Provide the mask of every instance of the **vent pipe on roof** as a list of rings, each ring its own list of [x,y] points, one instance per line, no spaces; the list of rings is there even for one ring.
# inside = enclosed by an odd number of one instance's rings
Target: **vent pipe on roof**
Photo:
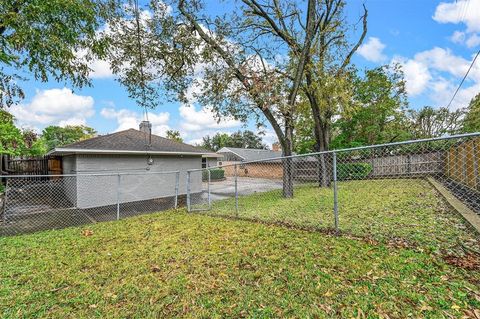
[[[148,121],[142,121],[139,126],[139,129],[140,131],[145,133],[148,137],[148,145],[152,144],[151,143],[151,138],[152,124]]]

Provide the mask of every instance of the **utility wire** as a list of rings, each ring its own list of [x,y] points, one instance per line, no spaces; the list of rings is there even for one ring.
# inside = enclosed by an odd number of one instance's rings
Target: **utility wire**
[[[141,38],[140,17],[140,13],[139,4],[138,0],[134,0],[134,8],[136,27],[137,48],[138,50],[140,67],[139,70],[140,71],[142,94],[142,102],[144,110],[144,120],[148,121],[148,111],[146,105],[145,82],[145,78],[143,70],[143,66],[142,43]],[[150,163],[150,158],[149,149],[151,145],[151,126],[150,131],[148,135],[144,133],[145,141],[145,148],[147,159],[147,168]],[[147,124],[150,125],[150,123]]]
[[[135,18],[136,26],[136,33],[137,47],[139,56],[140,72],[140,78],[142,90],[142,102],[144,110],[144,118],[147,122],[148,120],[148,111],[146,105],[145,81],[145,77],[143,69],[143,62],[142,45],[141,36],[140,19],[140,15],[139,4],[138,0],[135,0],[134,3]]]
[[[462,86],[467,77],[469,73],[473,67],[477,59],[480,54],[480,50],[479,50],[472,61],[466,73],[462,79],[462,80],[456,90],[450,101],[447,106],[447,110],[450,107],[457,94]]]

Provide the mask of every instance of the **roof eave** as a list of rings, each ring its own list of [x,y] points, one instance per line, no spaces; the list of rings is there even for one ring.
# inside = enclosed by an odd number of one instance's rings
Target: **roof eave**
[[[225,155],[214,153],[204,153],[202,156],[202,157],[207,158],[223,158],[224,156]]]
[[[49,155],[61,155],[84,154],[101,154],[124,155],[174,155],[202,156],[211,153],[193,152],[188,152],[166,151],[142,151],[120,150],[107,150],[85,149],[63,148],[56,148],[46,154]]]

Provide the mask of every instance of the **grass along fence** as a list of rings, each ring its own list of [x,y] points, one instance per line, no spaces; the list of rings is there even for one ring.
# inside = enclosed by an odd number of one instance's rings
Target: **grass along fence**
[[[431,227],[430,233],[441,233],[435,220],[439,218],[446,218],[451,212],[440,195],[429,181],[437,181],[476,213],[480,214],[480,193],[473,187],[463,187],[480,178],[470,159],[475,158],[477,149],[471,146],[479,140],[479,133],[457,136],[363,147],[296,156],[258,161],[237,163],[222,167],[229,174],[224,182],[204,181],[201,193],[191,192],[188,198],[190,211],[201,211],[214,215],[256,220],[289,225],[297,227],[349,232],[361,236],[375,236],[381,228],[391,229],[390,236],[404,237],[405,232],[416,227]],[[452,166],[452,149],[461,148],[468,164]],[[284,198],[285,183],[290,183],[293,188],[293,198]],[[191,177],[202,174],[206,175],[209,169],[189,171]],[[285,170],[290,170],[293,178],[289,181],[284,178]],[[272,171],[283,171],[276,178],[272,177]]]

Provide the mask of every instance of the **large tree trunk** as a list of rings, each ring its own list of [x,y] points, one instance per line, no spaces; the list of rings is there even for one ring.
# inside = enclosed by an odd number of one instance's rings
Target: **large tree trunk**
[[[293,145],[293,126],[291,120],[287,120],[285,130],[285,140],[283,154],[286,158],[282,159],[283,169],[283,198],[292,198],[294,194],[294,162],[292,157],[288,157],[292,155]]]
[[[314,148],[314,152],[324,152],[329,150],[330,138],[330,130],[329,119],[322,115],[319,104],[316,97],[313,93],[307,91],[306,94],[309,100],[314,120],[314,134],[316,142]],[[318,173],[318,183],[320,187],[329,187],[331,182],[331,176],[332,172],[331,165],[331,158],[327,154],[317,155],[319,168]],[[307,71],[307,84],[312,85],[312,76]]]
[[[329,187],[331,183],[331,179],[333,171],[332,168],[332,159],[330,154],[320,154],[319,157],[319,163],[320,167],[318,181],[320,187]],[[322,123],[320,134],[320,138],[318,142],[317,140],[318,146],[318,152],[324,152],[329,150],[330,139],[329,135],[330,131],[330,127],[328,123]]]

